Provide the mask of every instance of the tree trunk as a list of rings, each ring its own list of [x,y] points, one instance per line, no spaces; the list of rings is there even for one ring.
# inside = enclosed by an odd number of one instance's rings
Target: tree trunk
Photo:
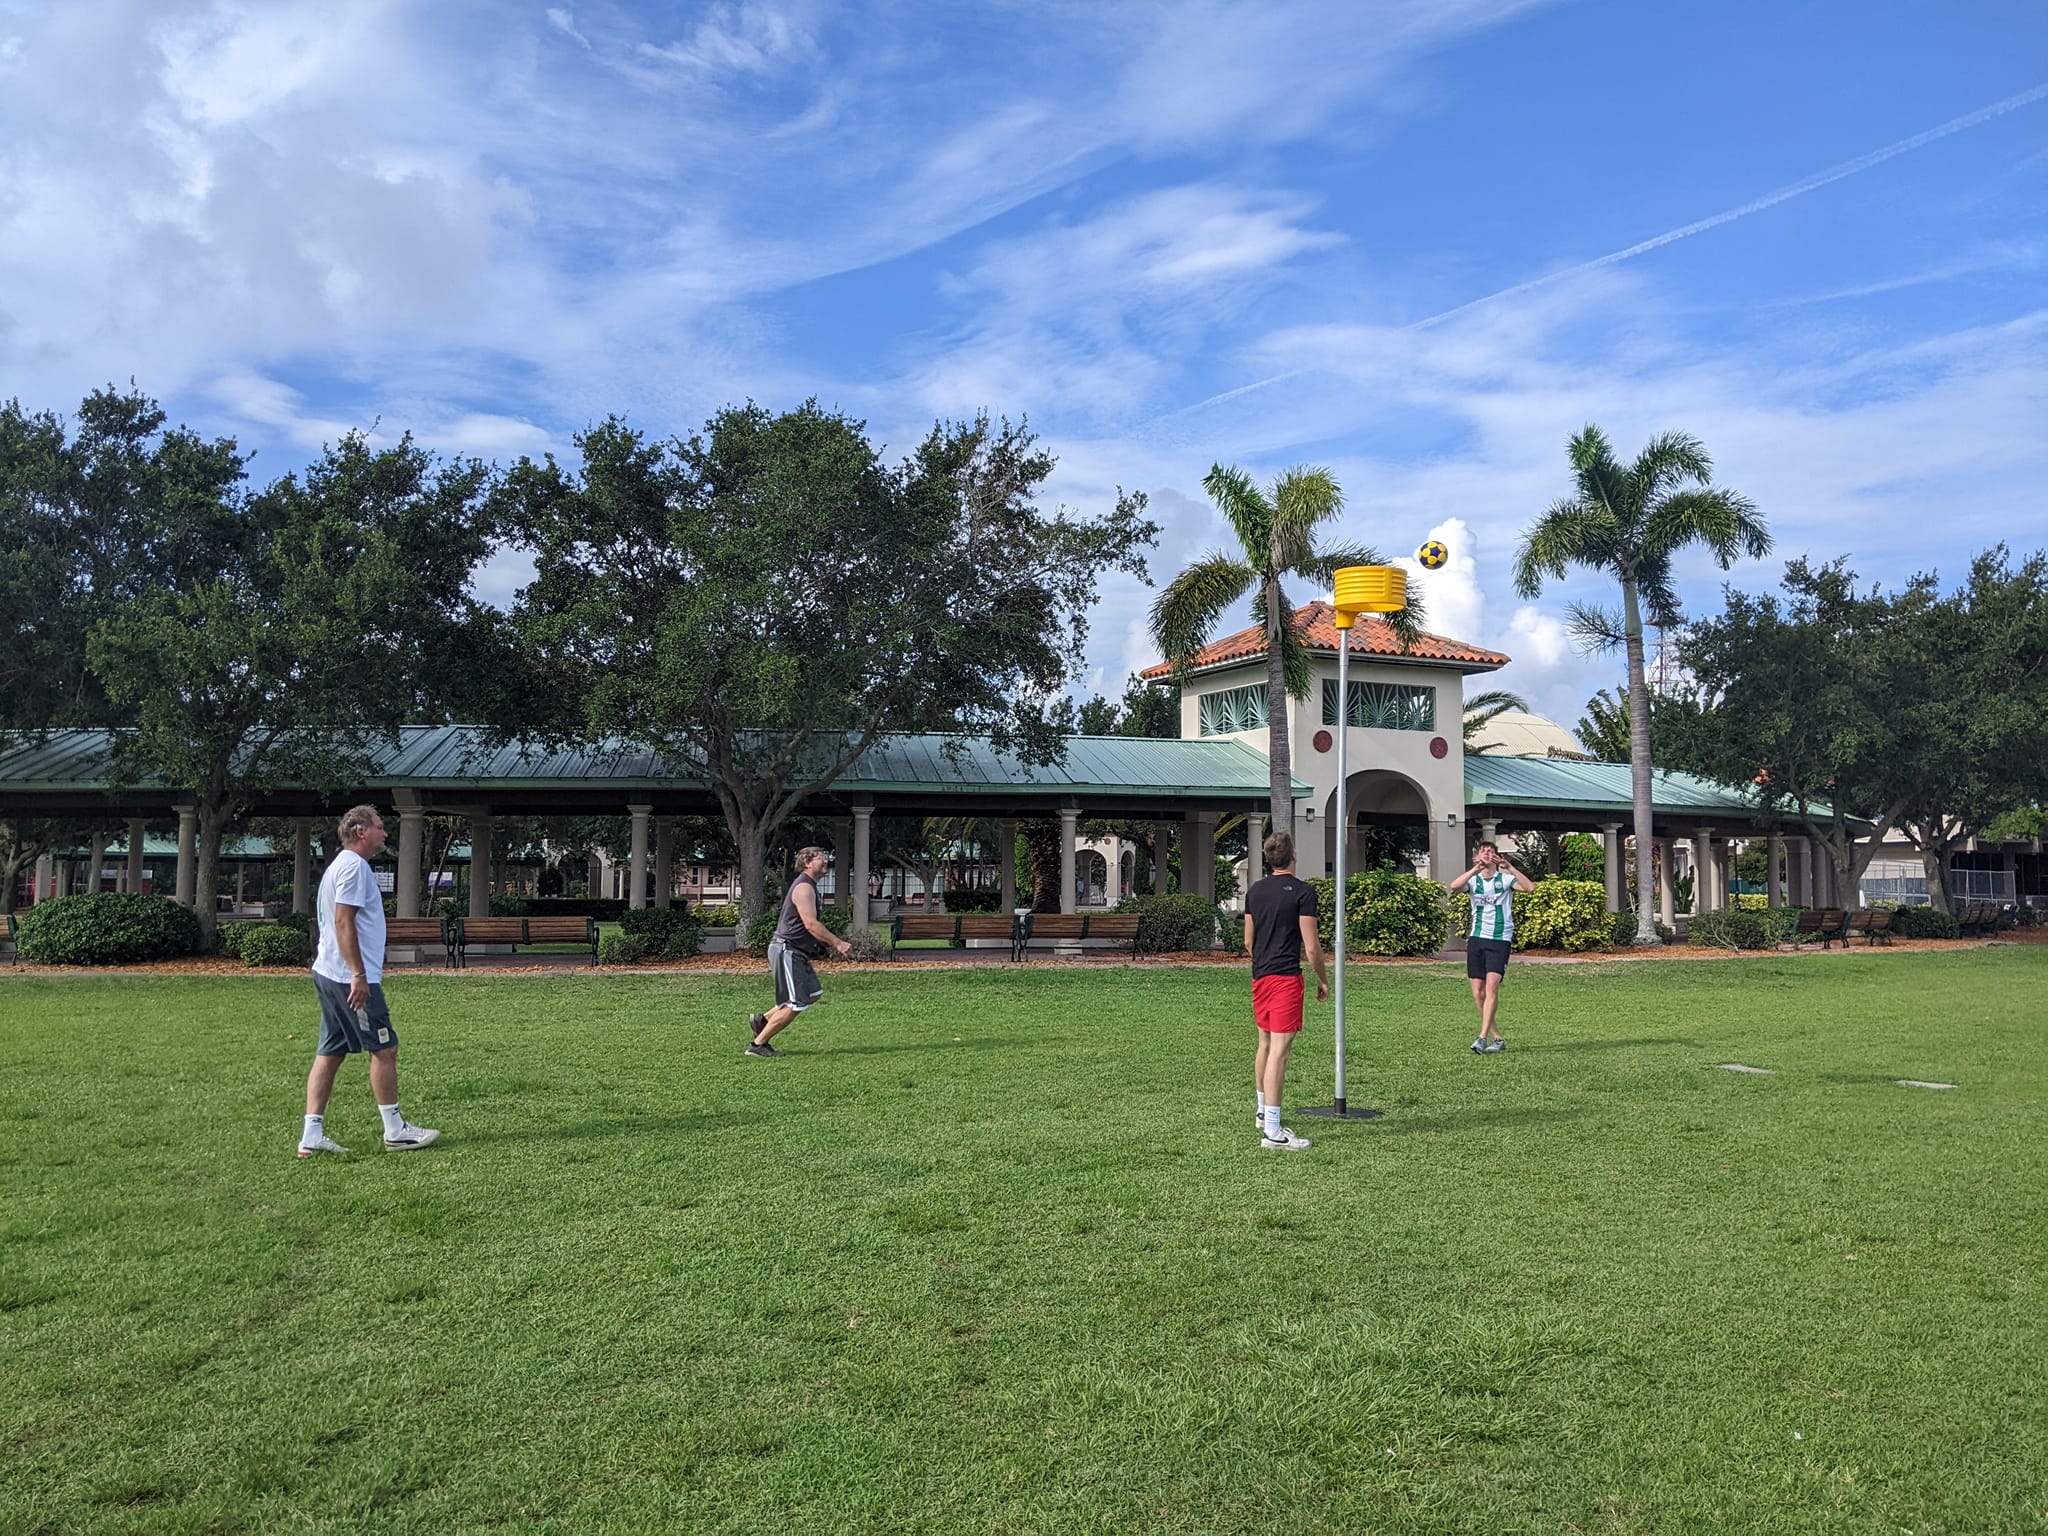
[[[740,878],[740,928],[743,937],[747,926],[766,909],[767,899],[768,842],[770,831],[758,822],[743,821],[730,826],[738,853]]]
[[[1273,830],[1292,832],[1293,801],[1292,797],[1291,748],[1288,732],[1288,702],[1280,630],[1292,617],[1282,611],[1282,593],[1277,575],[1269,572],[1265,578],[1268,641],[1267,664],[1267,702],[1269,741],[1270,808]],[[1345,712],[1345,701],[1339,701],[1340,730]]]
[[[1623,577],[1624,622],[1629,691],[1632,799],[1635,849],[1637,917],[1634,944],[1642,948],[1662,943],[1655,929],[1654,837],[1653,828],[1649,700],[1646,680],[1641,606],[1634,579]]]
[[[194,898],[194,911],[199,921],[202,937],[202,952],[210,952],[215,946],[218,929],[217,895],[221,834],[228,820],[230,807],[223,802],[201,796],[198,800],[198,817]]]

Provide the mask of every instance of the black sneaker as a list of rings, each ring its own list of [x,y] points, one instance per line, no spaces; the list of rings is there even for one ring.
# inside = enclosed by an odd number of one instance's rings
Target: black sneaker
[[[746,1048],[744,1054],[755,1057],[778,1058],[783,1054],[770,1045],[763,1043],[750,1043]]]

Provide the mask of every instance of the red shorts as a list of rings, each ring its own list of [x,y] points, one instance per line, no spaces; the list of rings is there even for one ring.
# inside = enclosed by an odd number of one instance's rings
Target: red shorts
[[[1273,1034],[1298,1032],[1302,1028],[1305,991],[1304,978],[1298,974],[1291,976],[1267,976],[1254,978],[1252,983],[1255,1020],[1258,1029]]]

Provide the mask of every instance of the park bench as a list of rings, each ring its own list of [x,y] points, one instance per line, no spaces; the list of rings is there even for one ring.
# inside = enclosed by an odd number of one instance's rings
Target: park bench
[[[2001,909],[1996,903],[1974,901],[1965,903],[1956,914],[1960,933],[1966,937],[1974,935],[1981,936],[1993,932],[1999,924]]]
[[[390,918],[386,920],[386,937],[387,951],[394,946],[441,946],[443,965],[453,967],[456,945],[451,941],[447,922],[440,918],[426,917],[422,918]]]
[[[1022,929],[1017,941],[1018,958],[1023,958],[1029,944],[1035,941],[1058,943],[1079,943],[1093,941],[1128,943],[1134,957],[1137,952],[1143,914],[1132,913],[1044,914],[1033,913],[1021,919]]]
[[[1845,947],[1850,939],[1859,934],[1866,936],[1867,946],[1874,946],[1881,942],[1889,946],[1893,941],[1892,929],[1896,914],[1891,908],[1853,910],[1848,916],[1842,933]]]
[[[596,966],[598,958],[598,928],[595,920],[586,916],[545,916],[541,917],[461,917],[449,919],[454,941],[455,964],[459,967],[465,966],[470,945],[503,944],[510,946],[516,954],[519,945],[571,943],[588,949],[592,966]]]
[[[893,958],[897,946],[908,940],[942,940],[954,947],[963,947],[969,939],[997,939],[1009,943],[1013,959],[1018,957],[1018,919],[1008,915],[967,913],[963,914],[904,914],[892,919],[890,949]]]
[[[1795,947],[1817,938],[1825,951],[1836,939],[1848,943],[1844,930],[1847,914],[1839,909],[1802,909],[1789,939]]]

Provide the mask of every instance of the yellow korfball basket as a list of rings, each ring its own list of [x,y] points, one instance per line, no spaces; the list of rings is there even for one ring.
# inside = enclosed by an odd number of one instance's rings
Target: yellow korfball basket
[[[1407,574],[1403,568],[1391,566],[1355,566],[1338,569],[1334,574],[1333,597],[1337,628],[1349,629],[1358,613],[1390,613],[1405,609]]]

